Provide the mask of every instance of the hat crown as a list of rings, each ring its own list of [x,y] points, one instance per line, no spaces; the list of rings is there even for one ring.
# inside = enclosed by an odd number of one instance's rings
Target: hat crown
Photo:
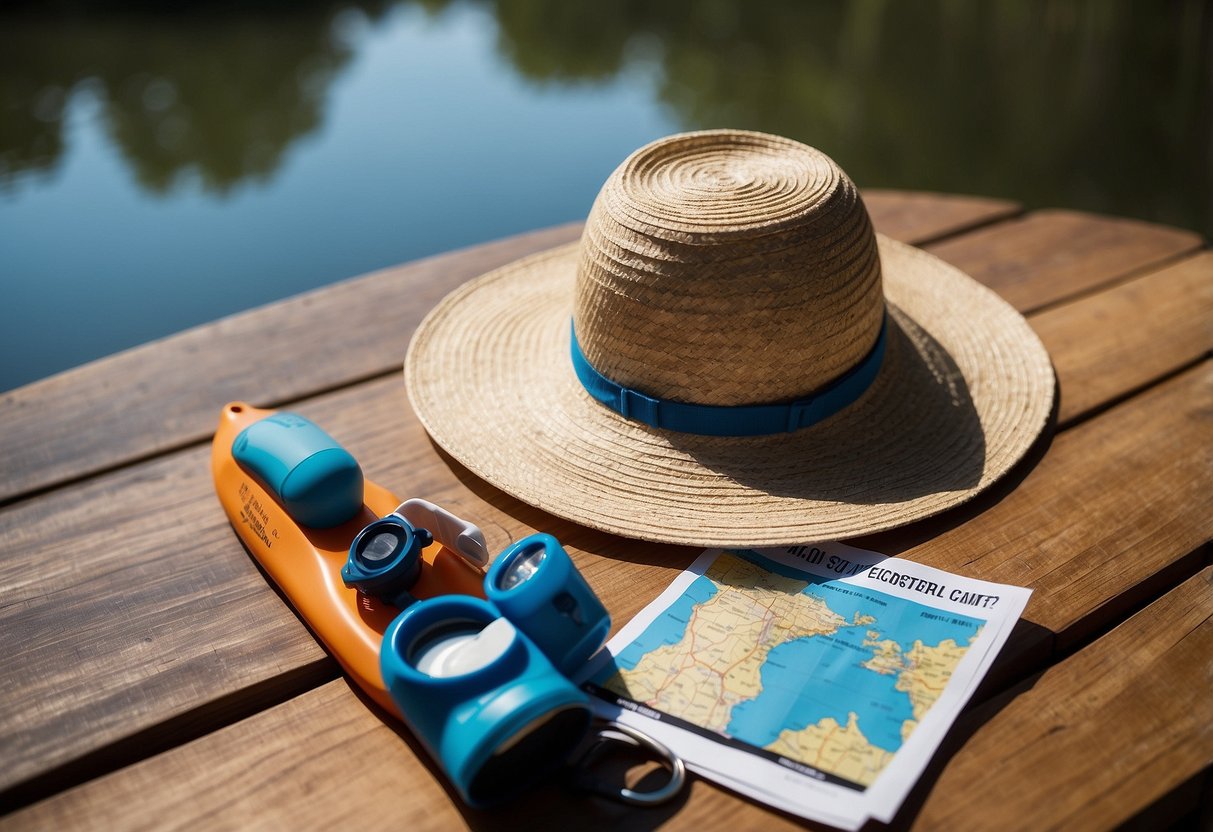
[[[760,133],[726,130],[682,134],[654,142],[633,153],[611,174],[594,203],[581,240],[575,294],[574,321],[577,340],[587,360],[601,373],[619,384],[659,398],[705,405],[737,405],[788,401],[806,396],[856,366],[874,345],[883,316],[880,261],[870,220],[854,184],[828,156],[799,142]]]

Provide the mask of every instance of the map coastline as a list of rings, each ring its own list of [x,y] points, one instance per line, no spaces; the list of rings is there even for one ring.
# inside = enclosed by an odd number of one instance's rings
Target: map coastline
[[[940,615],[937,609],[873,589],[841,583],[836,576],[808,573],[774,562],[754,551],[726,550],[589,681],[595,693],[616,704],[753,753],[815,778],[862,791],[873,784],[930,708],[984,622],[966,616]]]
[[[1031,596],[1031,589],[982,581],[833,541],[759,550],[707,549],[660,594],[621,629],[579,677],[599,717],[646,733],[706,779],[782,811],[854,832],[870,820],[889,823],[1003,646]]]
[[[667,723],[722,745],[728,746],[766,759],[791,770],[819,781],[830,783],[860,792],[865,790],[866,786],[782,755],[776,752],[706,728],[667,713],[652,708],[644,703],[633,700],[588,681],[582,685],[583,690],[613,705],[632,711],[639,711],[653,720]]]

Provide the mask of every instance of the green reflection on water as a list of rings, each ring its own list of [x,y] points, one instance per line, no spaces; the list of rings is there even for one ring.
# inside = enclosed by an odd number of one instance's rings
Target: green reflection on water
[[[977,193],[1017,198],[1032,206],[1059,205],[1136,216],[1207,231],[1213,224],[1213,131],[1213,14],[1204,2],[1109,2],[1105,0],[1015,0],[907,2],[639,2],[568,3],[563,0],[480,0],[497,18],[499,51],[519,74],[541,84],[607,81],[634,64],[657,67],[657,94],[687,129],[723,125],[778,132],[826,149],[862,185]],[[392,3],[350,3],[268,4],[236,9],[199,3],[177,11],[127,4],[83,10],[71,3],[10,13],[0,30],[0,188],[22,170],[52,169],[63,152],[61,116],[67,92],[86,83],[100,99],[110,138],[144,187],[163,192],[188,171],[219,193],[244,180],[269,177],[290,144],[321,125],[328,87],[351,56],[339,24],[350,7],[377,21]],[[431,0],[421,5],[438,15],[451,3]]]
[[[120,4],[112,10],[62,8],[52,17],[44,9],[10,14],[0,27],[0,186],[22,170],[53,170],[62,157],[65,105],[71,90],[86,89],[98,100],[107,133],[141,185],[154,192],[165,192],[186,173],[196,173],[204,188],[221,194],[243,180],[268,178],[292,142],[323,125],[326,90],[352,53],[332,24],[343,4],[309,4],[298,8],[246,8],[238,12],[195,6],[171,11]],[[378,17],[386,4],[362,4],[362,11]]]
[[[861,184],[1014,197],[1031,206],[1058,205],[1140,217],[1208,231],[1213,224],[1213,13],[1205,2],[1132,2],[1035,0],[812,3],[791,1],[746,4],[713,0],[703,2],[594,4],[592,12],[557,0],[502,0],[493,4],[502,29],[502,49],[520,72],[539,80],[600,79],[619,71],[632,54],[660,62],[662,80],[658,93],[688,127],[742,126],[793,137],[826,150]]]
[[[562,0],[485,0],[499,23],[499,49],[518,73],[540,82],[608,81],[634,62],[656,63],[660,97],[687,128],[728,125],[780,133],[828,150],[860,184],[1009,196],[1034,206],[1061,205],[1146,218],[1202,230],[1210,228],[1213,173],[1211,13],[1204,2],[1074,0],[782,2],[566,2]],[[344,4],[273,5],[235,10],[198,5],[174,13],[122,4],[107,11],[80,11],[70,4],[53,19],[44,10],[10,15],[0,33],[0,184],[20,170],[52,168],[63,152],[60,117],[67,92],[86,81],[101,99],[110,137],[145,188],[164,191],[186,171],[196,171],[205,187],[220,192],[247,178],[269,177],[289,144],[317,128],[324,116],[325,92],[352,52],[340,33]],[[354,5],[370,19],[382,19],[387,1]],[[426,10],[439,14],[450,2],[430,0]]]

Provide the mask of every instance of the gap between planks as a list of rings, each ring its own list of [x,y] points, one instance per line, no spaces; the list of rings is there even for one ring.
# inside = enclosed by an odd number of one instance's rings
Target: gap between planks
[[[395,370],[394,369],[390,371],[384,373],[383,376],[390,375],[394,375]],[[381,376],[374,376],[377,377],[383,377]]]
[[[175,745],[191,740],[206,733],[209,733],[209,729],[215,728],[216,724],[206,725],[200,724],[193,726],[193,730],[187,731],[183,734],[175,737]],[[380,439],[371,443],[371,447],[381,451],[381,454],[371,456],[377,458],[382,456],[382,452],[386,447],[385,442],[389,445],[399,445],[399,438],[391,435],[383,434]],[[1109,627],[1114,626],[1116,622],[1122,615],[1105,620],[1105,624],[1094,628],[1088,628],[1088,636],[1091,637]],[[41,782],[42,787],[53,786],[57,788],[62,788],[74,785],[75,777],[70,781],[60,781],[54,782],[43,780]],[[594,583],[598,583],[599,592],[603,589],[599,582],[603,580],[603,570],[589,571],[587,577]],[[340,401],[333,401],[324,409],[329,410],[336,410],[338,415],[348,410],[341,405]],[[627,582],[627,575],[614,575],[616,581],[620,581]],[[948,563],[934,563],[944,568],[955,568],[955,565]],[[252,582],[256,583],[262,580],[260,574],[252,576]],[[309,684],[300,685],[300,693],[309,688]],[[880,551],[888,551],[888,547],[872,546]],[[83,775],[82,771],[77,770],[73,770],[72,774],[76,776]],[[676,563],[671,564],[671,569],[677,570],[678,565],[676,557]],[[575,545],[576,538],[570,536],[570,545]],[[382,417],[391,418],[391,412],[385,412]],[[440,466],[440,461],[434,460],[430,465]],[[371,470],[372,478],[377,478],[378,472]],[[92,771],[93,775],[103,774],[102,770]],[[1171,577],[1176,580],[1181,580],[1181,577],[1173,574]],[[34,797],[33,794],[27,794],[23,797],[30,798]],[[1163,411],[1171,412],[1171,408],[1163,408]],[[564,531],[562,528],[557,534],[564,535]],[[444,498],[439,497],[439,502],[445,502]],[[337,398],[348,398],[349,392],[342,397]],[[345,418],[341,418],[340,422],[349,421]],[[621,571],[628,571],[622,569],[622,564],[614,564],[621,567]],[[617,592],[608,593],[613,597]],[[416,444],[410,441],[406,445]],[[1084,456],[1084,451],[1077,455]],[[965,546],[962,540],[961,549]],[[172,720],[169,721],[173,724],[178,724]],[[927,560],[938,560],[938,558],[931,559]],[[239,569],[239,564],[234,565]],[[22,802],[28,802],[28,800],[22,800]],[[227,530],[225,525],[223,531]],[[1173,399],[1175,394],[1171,394]],[[495,541],[495,543],[500,543],[500,541]],[[194,465],[189,467],[193,469]],[[420,431],[419,427],[416,431]],[[1070,457],[1074,457],[1073,453]],[[244,582],[248,581],[245,578]]]

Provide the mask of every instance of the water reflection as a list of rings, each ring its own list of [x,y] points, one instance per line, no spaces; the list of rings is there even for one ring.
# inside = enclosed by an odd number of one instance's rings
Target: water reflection
[[[707,0],[565,2],[561,0],[323,0],[155,3],[150,0],[29,0],[0,7],[0,350],[0,391],[217,317],[389,264],[584,216],[600,183],[628,150],[678,128],[736,126],[782,133],[824,148],[862,185],[976,193],[1150,219],[1208,232],[1213,223],[1213,9],[1203,0],[990,0],[979,4],[942,0],[840,2]]]
[[[1008,196],[1034,206],[1058,205],[1147,218],[1209,231],[1213,226],[1213,12],[1206,2],[1107,2],[1103,0],[993,0],[984,3],[867,1],[812,4],[798,0],[752,4],[722,1],[573,5],[556,0],[488,0],[501,27],[501,48],[521,73],[538,80],[599,80],[621,70],[630,55],[659,56],[662,81],[658,94],[688,127],[739,126],[790,136],[828,150],[856,180],[863,184]]]
[[[1005,195],[1033,205],[1064,205],[1149,218],[1200,229],[1213,227],[1213,118],[1213,14],[1204,2],[1119,2],[1100,0],[999,0],[978,4],[948,2],[768,2],[760,5],[726,1],[569,3],[564,0],[470,0],[491,10],[499,27],[497,48],[519,74],[540,83],[606,82],[639,62],[658,66],[656,93],[686,128],[727,125],[779,132],[828,149],[861,184]],[[162,192],[191,172],[213,192],[272,174],[290,144],[320,126],[327,90],[352,54],[343,26],[353,12],[378,21],[393,2],[266,4],[234,10],[202,3],[172,10],[123,4],[9,13],[0,34],[0,187],[21,171],[52,169],[63,153],[63,106],[73,92],[96,96],[110,137],[146,189]],[[452,6],[450,0],[429,0],[419,4],[436,16]]]
[[[290,143],[322,126],[328,87],[354,52],[343,25],[355,10],[371,19],[381,18],[389,3],[365,2],[354,7],[341,3],[243,9],[237,13],[201,4],[165,10],[153,8],[68,9],[52,16],[41,10],[10,14],[0,27],[0,182],[12,185],[19,171],[52,172],[63,156],[66,105],[72,95],[92,98],[107,134],[144,188],[161,193],[191,174],[207,189],[221,194],[245,179],[264,179],[274,172]]]
[[[660,97],[687,127],[730,125],[782,133],[829,149],[858,182],[1012,196],[1034,205],[1075,205],[1204,228],[1211,226],[1211,14],[1204,2],[997,1],[969,5],[952,2],[768,2],[759,6],[724,0],[574,4],[561,0],[478,0],[496,16],[501,54],[527,79],[562,82],[610,80],[635,61],[660,62]],[[235,11],[199,4],[175,11],[125,5],[50,18],[44,11],[10,17],[0,32],[0,183],[21,170],[51,169],[63,152],[62,115],[69,92],[85,90],[100,100],[110,135],[145,188],[163,191],[189,171],[219,193],[246,178],[268,177],[292,142],[316,129],[324,115],[325,92],[352,52],[341,26],[353,11],[381,20],[388,1],[356,4],[267,5]],[[428,0],[426,10],[440,14],[451,2]]]

